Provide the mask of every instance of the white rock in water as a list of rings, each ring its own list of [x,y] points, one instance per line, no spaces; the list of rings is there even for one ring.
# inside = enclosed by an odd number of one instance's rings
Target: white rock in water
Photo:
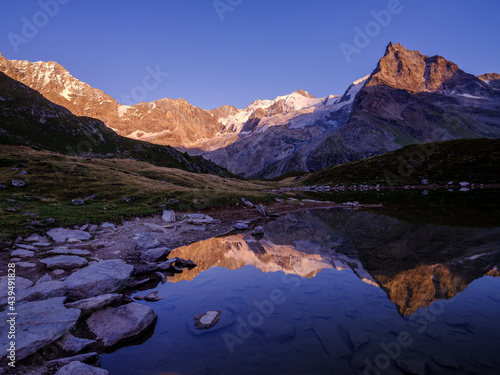
[[[462,187],[465,187],[471,185],[467,182],[461,182],[458,184]]]
[[[218,316],[218,311],[208,311],[200,318],[200,322],[203,324],[208,325],[212,323],[214,319]]]

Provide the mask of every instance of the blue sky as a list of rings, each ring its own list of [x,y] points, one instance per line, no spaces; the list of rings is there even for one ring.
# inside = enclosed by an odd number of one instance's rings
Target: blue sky
[[[427,55],[439,54],[456,63],[465,71],[476,75],[489,72],[500,72],[499,24],[500,2],[495,0],[476,1],[446,0],[370,0],[348,1],[320,0],[179,0],[109,1],[98,0],[1,0],[0,5],[0,52],[8,59],[56,61],[69,70],[72,75],[109,94],[120,102],[135,92],[129,100],[143,96],[146,102],[166,97],[177,99],[181,97],[200,108],[209,109],[228,103],[242,109],[257,98],[270,99],[303,88],[318,97],[334,94],[342,94],[351,82],[371,72],[390,41],[402,43],[406,48],[418,50]],[[160,72],[160,78],[147,85],[148,90],[139,90],[149,68]],[[353,48],[347,59],[341,47]],[[355,39],[359,29],[368,36]],[[26,21],[36,28],[30,29]]]

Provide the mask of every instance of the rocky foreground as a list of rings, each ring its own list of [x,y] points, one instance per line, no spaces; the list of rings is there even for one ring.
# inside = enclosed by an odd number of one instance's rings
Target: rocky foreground
[[[251,230],[255,219],[263,220],[280,214],[275,213],[336,205],[331,202],[314,202],[280,201],[267,207],[252,204],[244,198],[238,209],[217,211],[210,215],[203,213],[181,214],[166,210],[160,215],[128,221],[118,225],[107,223],[99,225],[88,224],[73,228],[52,228],[43,235],[33,234],[25,238],[18,237],[15,242],[0,253],[3,264],[15,265],[15,301],[8,298],[9,294],[7,270],[1,270],[0,283],[0,303],[3,319],[8,319],[8,312],[15,311],[15,339],[13,348],[9,340],[3,340],[13,331],[8,324],[1,327],[0,360],[2,367],[0,374],[20,373],[27,374],[108,374],[105,370],[87,365],[83,362],[94,364],[99,354],[151,333],[158,317],[150,307],[133,301],[130,295],[141,288],[146,289],[166,281],[168,277],[181,272],[187,272],[197,265],[189,259],[169,258],[171,249],[235,230]],[[151,293],[142,300],[155,301],[159,297]],[[252,229],[256,236],[261,234],[262,228],[258,226]],[[351,203],[350,208],[359,206]]]

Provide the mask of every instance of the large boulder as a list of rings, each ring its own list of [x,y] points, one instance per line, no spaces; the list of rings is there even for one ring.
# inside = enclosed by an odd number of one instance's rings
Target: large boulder
[[[54,241],[58,243],[62,243],[66,242],[69,238],[73,238],[79,240],[88,240],[91,238],[91,234],[87,232],[79,230],[74,230],[62,228],[53,228],[47,231],[47,235]]]
[[[96,336],[99,341],[106,347],[110,347],[139,336],[151,326],[156,320],[156,313],[149,307],[134,302],[117,308],[109,307],[98,311],[91,315],[87,321],[88,327]]]
[[[54,257],[46,258],[39,261],[44,264],[48,269],[59,269],[59,268],[67,270],[76,268],[80,268],[87,265],[88,261],[81,257],[73,255],[59,255]]]
[[[109,372],[103,369],[87,365],[79,361],[74,361],[62,367],[55,375],[109,375]]]
[[[68,297],[75,299],[82,299],[113,292],[120,288],[123,284],[130,276],[133,270],[133,266],[127,264],[122,260],[118,259],[114,259],[93,264],[77,271],[70,275],[65,281],[68,288]]]
[[[67,309],[63,304],[65,297],[59,297],[46,300],[22,303],[16,304],[16,309],[17,315],[15,316],[16,328],[16,359],[20,361],[63,336],[74,326],[80,315],[80,311],[76,309]],[[0,342],[0,363],[8,356],[9,340],[3,339]],[[2,324],[0,328],[0,337],[4,338],[8,337],[10,324]],[[6,310],[0,314],[3,322],[7,321]]]

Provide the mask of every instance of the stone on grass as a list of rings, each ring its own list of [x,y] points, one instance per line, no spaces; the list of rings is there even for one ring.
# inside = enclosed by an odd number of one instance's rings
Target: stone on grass
[[[59,339],[56,343],[61,349],[67,352],[74,353],[78,353],[91,344],[95,343],[95,340],[90,340],[73,336],[69,332]]]
[[[166,257],[171,251],[166,247],[159,247],[157,248],[148,250],[141,254],[141,260],[145,262],[154,262],[163,257]]]
[[[134,302],[124,305],[117,308],[109,307],[94,313],[87,319],[87,325],[92,332],[96,335],[97,339],[106,347],[111,347],[123,342],[137,337],[144,333],[156,320],[156,313],[149,307]]]
[[[68,364],[62,367],[55,375],[109,375],[109,372],[101,368],[90,366],[79,361],[73,361]]]
[[[79,230],[74,230],[62,228],[53,228],[47,231],[47,235],[55,242],[62,243],[66,242],[69,238],[73,238],[79,240],[88,240],[91,238],[91,234],[87,232]]]
[[[172,223],[176,221],[175,212],[172,210],[164,210],[162,214],[162,220],[168,223]]]
[[[81,310],[82,314],[87,314],[99,310],[112,304],[121,301],[124,295],[118,294],[105,294],[95,297],[93,297],[65,304],[66,307],[71,308],[75,308]]]
[[[254,207],[253,203],[252,203],[245,198],[243,197],[241,198],[243,202],[247,207],[252,208]]]
[[[194,324],[196,328],[202,330],[209,329],[213,327],[219,322],[222,312],[222,311],[217,310],[219,311],[209,311],[203,314],[194,317]]]
[[[71,274],[65,281],[68,287],[68,297],[75,299],[82,299],[113,292],[120,288],[130,276],[133,270],[133,266],[126,264],[123,260],[117,259],[113,259],[90,265]]]
[[[76,309],[68,309],[63,305],[64,297],[60,297],[41,301],[22,303],[16,304],[16,331],[23,334],[16,335],[16,356],[17,362],[36,352],[40,349],[60,338],[65,334],[74,326],[80,315],[80,311]],[[0,363],[7,355],[7,349],[9,344],[9,340],[0,340]],[[7,323],[0,326],[0,337],[7,337],[9,326]]]
[[[11,184],[16,187],[24,187],[26,185],[26,181],[25,183],[24,181],[15,179],[11,181]]]
[[[80,268],[86,266],[88,262],[87,260],[81,257],[73,255],[58,255],[53,257],[47,258],[40,260],[41,263],[45,264],[48,269],[63,269],[67,270],[76,268]]]

